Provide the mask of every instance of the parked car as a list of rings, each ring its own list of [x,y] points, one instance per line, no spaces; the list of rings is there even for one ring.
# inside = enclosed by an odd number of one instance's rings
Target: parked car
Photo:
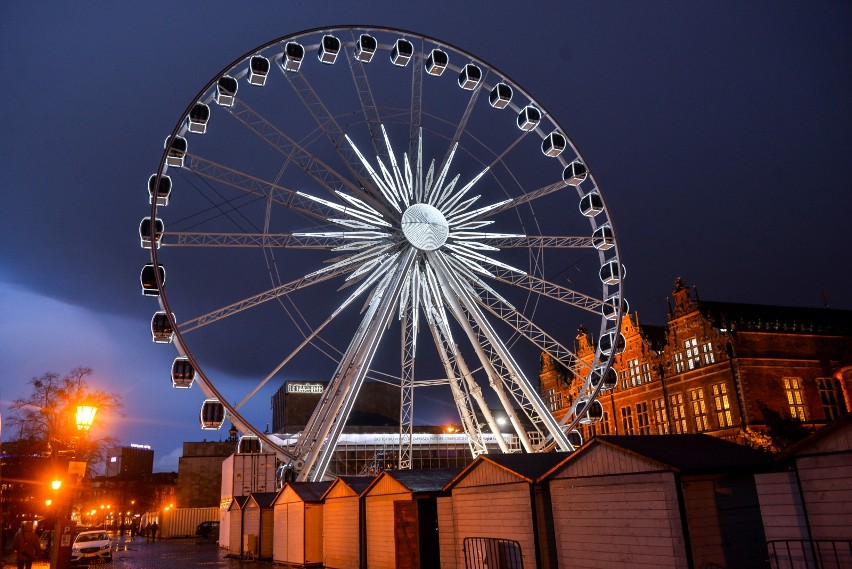
[[[219,525],[220,525],[218,521],[205,521],[198,525],[196,531],[196,535],[200,536],[206,539],[218,539],[219,535]]]
[[[112,553],[112,542],[108,532],[101,530],[94,531],[83,531],[77,535],[72,546],[71,559],[71,563],[86,563],[98,560],[106,562],[111,562],[113,558]]]
[[[41,533],[39,538],[42,557],[46,558],[50,558],[50,548],[52,545],[52,538],[53,530],[46,530]]]

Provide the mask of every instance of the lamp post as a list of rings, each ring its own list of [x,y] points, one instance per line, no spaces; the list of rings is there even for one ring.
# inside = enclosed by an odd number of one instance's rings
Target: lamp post
[[[67,499],[67,508],[60,509],[60,503],[57,498],[55,508],[57,513],[54,531],[54,541],[50,565],[51,569],[67,569],[70,565],[72,542],[73,535],[72,530],[71,511],[73,507],[73,490],[69,488]],[[92,425],[97,411],[97,406],[82,404],[76,407],[75,422],[78,434],[74,439],[72,454],[75,459],[81,434],[87,436]],[[86,462],[71,462],[68,466],[68,473],[75,475],[75,481],[85,475]],[[52,481],[53,490],[58,491],[62,483],[59,479]],[[60,519],[60,511],[67,514]]]

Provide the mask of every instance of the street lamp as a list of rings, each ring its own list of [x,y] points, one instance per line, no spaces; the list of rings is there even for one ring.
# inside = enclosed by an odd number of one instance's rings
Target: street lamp
[[[92,426],[95,415],[98,409],[96,406],[88,405],[77,405],[76,420],[76,424],[78,431],[88,432]]]

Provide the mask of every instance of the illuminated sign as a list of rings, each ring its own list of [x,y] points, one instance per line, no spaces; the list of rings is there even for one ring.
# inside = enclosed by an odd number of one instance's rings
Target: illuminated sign
[[[320,383],[287,383],[286,391],[287,393],[302,394],[322,394],[324,390],[324,384]]]
[[[132,448],[146,449],[150,451],[151,447],[150,445],[144,445],[131,443],[130,446]]]

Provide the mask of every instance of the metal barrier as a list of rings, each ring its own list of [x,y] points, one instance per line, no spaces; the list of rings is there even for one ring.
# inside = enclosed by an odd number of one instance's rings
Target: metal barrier
[[[519,542],[511,540],[491,538],[465,538],[463,542],[465,555],[465,569],[523,569],[523,560]]]
[[[770,540],[765,544],[766,557],[773,569],[846,569],[852,567],[852,540],[813,540],[791,539],[789,540]]]

